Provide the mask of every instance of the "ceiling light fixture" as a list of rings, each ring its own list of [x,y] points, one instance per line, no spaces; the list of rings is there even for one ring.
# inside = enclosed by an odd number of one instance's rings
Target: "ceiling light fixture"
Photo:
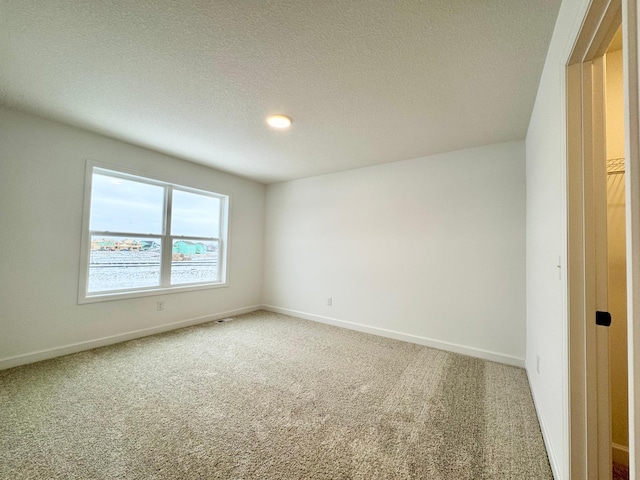
[[[267,123],[272,127],[278,129],[285,129],[291,127],[292,121],[290,117],[281,114],[271,115],[271,116],[267,117]]]

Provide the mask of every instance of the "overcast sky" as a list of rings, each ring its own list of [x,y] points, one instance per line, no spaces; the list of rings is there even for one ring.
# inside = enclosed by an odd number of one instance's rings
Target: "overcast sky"
[[[90,230],[144,234],[162,234],[163,226],[164,187],[152,185],[100,174],[94,174],[92,184]],[[218,215],[220,206],[220,199],[178,190],[173,191],[173,218],[171,231],[172,235],[203,237],[219,237]]]

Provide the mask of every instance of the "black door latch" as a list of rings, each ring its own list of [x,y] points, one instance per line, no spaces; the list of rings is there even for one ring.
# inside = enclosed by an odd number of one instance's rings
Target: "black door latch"
[[[609,312],[603,311],[596,311],[596,325],[598,325],[608,327],[611,325],[611,315]]]

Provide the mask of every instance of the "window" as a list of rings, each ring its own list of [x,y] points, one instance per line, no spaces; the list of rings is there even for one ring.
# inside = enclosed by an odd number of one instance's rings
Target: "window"
[[[161,292],[221,286],[225,285],[227,215],[230,198],[226,195],[165,182],[100,167],[90,164],[88,168],[87,191],[85,195],[85,205],[79,299],[80,303],[127,297],[156,294]]]

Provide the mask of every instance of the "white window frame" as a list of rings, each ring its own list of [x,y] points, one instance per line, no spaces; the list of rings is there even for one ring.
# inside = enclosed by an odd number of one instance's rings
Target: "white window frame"
[[[228,286],[227,275],[228,247],[228,227],[231,198],[230,194],[191,185],[169,181],[105,163],[87,161],[84,197],[78,296],[78,304],[91,303],[197,290],[217,288]],[[164,206],[163,231],[159,234],[131,232],[91,231],[90,226],[92,182],[94,173],[104,173],[108,175],[164,188]],[[88,292],[91,246],[91,239],[93,235],[145,238],[161,238],[160,286],[140,287],[100,292]],[[220,226],[219,237],[203,237],[171,235],[172,196],[174,190],[178,190],[213,197],[220,200]],[[172,246],[175,240],[202,241],[218,241],[218,281],[171,285]]]

